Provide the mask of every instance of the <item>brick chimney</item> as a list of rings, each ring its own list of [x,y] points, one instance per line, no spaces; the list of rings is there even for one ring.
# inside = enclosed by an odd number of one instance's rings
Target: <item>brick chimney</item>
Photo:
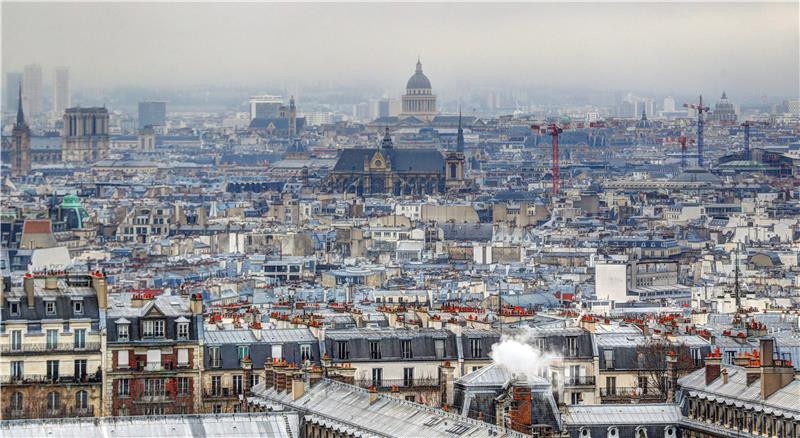
[[[269,388],[274,387],[274,377],[273,368],[274,362],[273,358],[269,357],[265,359],[264,366],[264,380],[265,388]]]
[[[27,298],[27,304],[30,309],[34,308],[35,304],[35,287],[33,274],[29,273],[26,273],[23,278],[23,288],[26,294]]]
[[[509,405],[508,413],[509,427],[512,429],[525,434],[530,434],[532,429],[533,412],[531,388],[526,383],[515,381],[509,389],[512,402]]]
[[[790,383],[794,380],[794,369],[789,361],[774,358],[774,339],[770,338],[762,338],[760,341],[760,347],[762,360],[761,365],[761,396],[762,400],[766,400],[777,391]]]
[[[596,333],[596,322],[595,318],[590,315],[585,315],[580,318],[580,327],[587,331],[591,333]]]
[[[666,373],[668,385],[667,392],[667,401],[673,401],[677,387],[677,353],[673,351],[668,351],[666,358]]]
[[[717,348],[709,354],[706,358],[705,365],[705,379],[706,385],[708,385],[719,377],[721,373],[721,353],[719,348]]]
[[[455,366],[454,368],[448,360],[445,363],[439,366],[439,380],[441,395],[441,402],[444,404],[452,405],[454,400],[454,376]]]

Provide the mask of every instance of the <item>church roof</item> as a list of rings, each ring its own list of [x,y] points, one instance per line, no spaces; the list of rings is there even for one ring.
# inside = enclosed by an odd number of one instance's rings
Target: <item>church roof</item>
[[[363,170],[365,161],[371,160],[374,155],[379,152],[390,162],[392,171],[400,173],[413,173],[417,172],[430,173],[437,172],[444,173],[445,162],[441,153],[435,149],[378,149],[354,148],[343,150],[334,168],[334,172],[359,172]]]
[[[409,89],[430,89],[432,88],[431,84],[429,80],[424,74],[422,70],[422,66],[420,61],[418,60],[415,73],[409,79],[406,88]]]

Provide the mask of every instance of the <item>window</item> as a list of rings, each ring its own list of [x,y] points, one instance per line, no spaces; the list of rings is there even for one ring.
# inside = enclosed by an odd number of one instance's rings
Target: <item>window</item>
[[[410,359],[413,358],[412,347],[412,341],[410,340],[402,340],[401,343],[401,350],[402,358],[406,359]]]
[[[616,395],[616,377],[606,377],[606,395]]]
[[[47,407],[48,411],[53,412],[60,410],[60,397],[59,393],[53,391],[53,392],[48,393],[47,400]]]
[[[12,302],[9,302],[9,311],[11,316],[19,316],[20,314],[20,307],[19,302],[14,301],[10,301]]]
[[[189,364],[189,350],[187,349],[178,349],[177,352],[177,365],[180,366],[188,366]]]
[[[58,329],[48,329],[46,332],[46,350],[56,350],[58,343]]]
[[[372,371],[372,382],[371,380],[372,386],[373,386],[377,388],[382,386],[382,368],[373,368]]]
[[[435,353],[437,359],[441,359],[445,357],[445,344],[443,339],[435,339],[434,341]]]
[[[23,394],[20,392],[15,392],[12,397],[11,400],[11,408],[12,412],[19,412],[23,410],[24,405],[23,400],[24,402]]]
[[[605,369],[610,369],[608,370],[614,369],[614,350],[603,350],[604,356],[604,365]]]
[[[123,406],[118,409],[118,416],[128,416],[129,414],[128,408],[125,406]]]
[[[164,320],[145,320],[143,327],[143,337],[164,337]]]
[[[10,363],[11,367],[11,379],[22,379],[24,374],[24,361],[13,361]]]
[[[337,344],[337,348],[336,350],[338,359],[349,359],[349,349],[348,342],[346,341],[337,341],[336,344]]]
[[[59,376],[59,360],[47,360],[46,365],[47,379],[53,381],[58,380]]]
[[[178,323],[177,326],[177,336],[179,340],[188,340],[189,338],[189,324],[187,323]]]
[[[250,354],[249,346],[238,346],[238,357],[240,362],[251,355]]]
[[[144,391],[144,395],[153,397],[156,396],[165,396],[165,388],[164,379],[145,379],[144,384],[145,382]]]
[[[607,438],[616,438],[619,436],[618,431],[619,430],[615,427],[611,427],[608,429]]]
[[[642,395],[643,394],[647,394],[648,392],[648,377],[646,376],[638,376],[638,386],[641,390]]]
[[[121,351],[117,351],[117,367],[120,368],[129,368],[130,364],[129,363],[129,354],[128,350],[119,350]]]
[[[566,354],[571,357],[574,357],[578,355],[577,337],[573,336],[568,336],[570,337],[566,337],[566,346],[567,350]]]
[[[120,341],[129,341],[129,324],[121,324],[117,325],[117,340]]]
[[[20,351],[22,348],[22,331],[20,330],[12,330],[11,333],[11,350],[14,351]]]
[[[210,366],[213,367],[219,367],[221,366],[220,357],[220,352],[219,347],[209,347],[209,352]]]
[[[243,392],[243,376],[241,375],[234,375],[233,378],[233,393],[236,394],[242,394]]]
[[[271,344],[271,349],[272,357],[276,359],[281,359],[283,358],[282,349],[282,345],[280,344],[273,344],[272,346]]]
[[[88,409],[88,394],[86,390],[81,390],[76,393],[76,398],[75,405],[76,409],[83,410]]]
[[[217,396],[221,395],[221,376],[212,376],[211,379],[211,391],[213,396]]]
[[[55,301],[45,301],[45,311],[46,315],[55,315],[56,313],[56,305]]]
[[[80,359],[74,361],[74,377],[76,381],[82,381],[86,378],[87,363],[87,359]]]
[[[472,358],[478,358],[482,356],[482,350],[481,339],[479,338],[473,338],[471,339],[470,340],[470,349]]]
[[[311,345],[309,344],[302,344],[301,346],[300,344],[300,349],[301,361],[306,362],[304,361],[311,360]]]
[[[249,387],[251,388],[259,384],[260,383],[260,379],[258,374],[250,374],[250,378]]]
[[[122,396],[125,397],[130,395],[129,381],[126,377],[122,379],[118,379],[117,382],[117,392],[118,396]]]
[[[161,350],[159,349],[147,350],[147,370],[157,370],[161,369],[162,365],[161,360]]]
[[[73,308],[73,314],[76,315],[83,315],[83,301],[81,300],[75,300],[72,302]]]
[[[153,416],[160,415],[164,415],[164,407],[162,406],[147,405],[144,410],[144,415],[149,415]]]
[[[405,398],[406,401],[415,402],[416,400],[416,396],[414,395],[406,395]]]
[[[222,413],[222,406],[219,404],[215,404],[214,406],[213,404],[212,411],[215,415],[216,414]]]
[[[381,355],[380,342],[378,341],[370,341],[369,343],[370,357],[372,359],[381,359]]]
[[[76,329],[74,335],[74,349],[86,349],[86,329]]]
[[[189,394],[190,378],[188,377],[178,377],[177,380],[177,387],[178,395],[183,396],[185,396]]]
[[[408,387],[409,387],[413,386],[414,378],[414,368],[412,367],[406,367],[408,368],[404,368],[404,371],[403,386]]]

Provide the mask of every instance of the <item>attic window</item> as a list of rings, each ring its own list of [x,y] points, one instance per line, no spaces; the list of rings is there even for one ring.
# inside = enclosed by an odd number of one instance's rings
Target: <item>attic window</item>
[[[55,301],[49,300],[45,302],[45,311],[46,315],[55,315],[56,313],[56,305]]]
[[[11,316],[19,316],[20,314],[20,309],[19,302],[17,301],[9,301],[9,311]]]
[[[84,311],[84,304],[82,300],[73,300],[72,305],[73,309],[73,313],[76,315],[83,315]]]

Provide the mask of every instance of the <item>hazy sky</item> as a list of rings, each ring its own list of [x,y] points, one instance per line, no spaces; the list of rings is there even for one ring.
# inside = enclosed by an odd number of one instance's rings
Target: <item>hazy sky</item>
[[[173,86],[177,84],[262,85],[274,80],[327,81],[355,84],[364,81],[401,90],[419,54],[435,89],[453,89],[463,84],[582,87],[600,90],[629,89],[691,93],[727,89],[730,94],[798,96],[800,40],[798,3],[750,3],[660,4],[649,3],[553,4],[394,4],[70,3],[10,3],[2,1],[2,70],[19,70],[27,63],[42,63],[48,80],[53,65],[71,66],[74,86]]]

